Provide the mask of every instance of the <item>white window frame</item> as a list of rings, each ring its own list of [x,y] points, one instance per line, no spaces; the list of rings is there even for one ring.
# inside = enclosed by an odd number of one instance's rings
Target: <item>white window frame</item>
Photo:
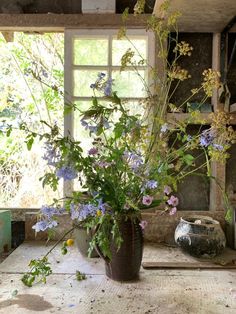
[[[110,78],[112,70],[119,70],[120,66],[112,65],[112,40],[118,33],[119,29],[106,29],[65,29],[64,38],[64,53],[65,51],[64,60],[64,85],[65,105],[73,103],[77,100],[89,100],[93,97],[79,97],[73,95],[73,69],[87,69],[101,71],[106,69]],[[75,38],[84,38],[90,37],[99,38],[108,38],[108,65],[73,65],[73,43]],[[147,65],[137,67],[140,69],[148,70],[149,66],[155,69],[155,36],[153,32],[147,31],[144,29],[127,29],[127,36],[136,36],[140,38],[144,37],[147,41],[147,50],[146,54],[147,58]],[[73,109],[70,113],[64,116],[64,135],[67,136],[74,134],[74,116]],[[64,182],[64,196],[70,195],[73,189],[73,183],[69,182]],[[121,97],[124,99],[133,101],[142,99],[142,97]],[[148,85],[151,86],[153,81],[150,71],[148,71]],[[132,70],[132,66],[130,66],[130,70]]]

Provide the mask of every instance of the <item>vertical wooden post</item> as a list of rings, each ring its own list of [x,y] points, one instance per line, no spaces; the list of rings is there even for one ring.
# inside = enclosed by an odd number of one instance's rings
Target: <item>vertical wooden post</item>
[[[222,189],[225,190],[226,173],[225,168],[226,170],[225,164],[217,162],[212,162],[211,168],[212,172],[212,176],[216,178],[216,182],[213,178],[210,184],[210,204],[209,209],[212,211],[218,210],[223,211],[224,209]],[[213,34],[212,55],[212,66],[213,70],[220,71],[220,51],[221,35],[222,34],[218,33]],[[224,105],[219,103],[218,91],[217,89],[213,92],[212,103],[214,111],[215,112],[218,110],[223,111]],[[219,185],[217,185],[220,184],[220,188]]]

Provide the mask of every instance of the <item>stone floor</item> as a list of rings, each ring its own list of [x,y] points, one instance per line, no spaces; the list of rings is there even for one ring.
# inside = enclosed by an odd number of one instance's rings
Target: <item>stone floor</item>
[[[23,244],[18,248],[0,264],[0,313],[24,314],[41,312],[45,313],[106,314],[152,313],[169,314],[236,314],[236,270],[153,270],[141,269],[139,280],[129,283],[113,282],[104,275],[104,263],[100,258],[90,259],[82,257],[77,251],[76,247],[72,247],[66,256],[61,255],[59,249],[55,250],[50,257],[54,273],[49,277],[46,285],[38,284],[30,288],[24,286],[20,280],[22,273],[26,271],[29,260],[44,254],[48,250],[43,243],[31,242]],[[184,262],[195,263],[197,260],[182,253],[179,249],[154,245],[145,245],[143,261],[178,262]],[[223,261],[236,258],[236,251],[227,252],[222,256],[217,261]],[[88,278],[83,281],[77,281],[75,277],[76,270],[86,273]]]

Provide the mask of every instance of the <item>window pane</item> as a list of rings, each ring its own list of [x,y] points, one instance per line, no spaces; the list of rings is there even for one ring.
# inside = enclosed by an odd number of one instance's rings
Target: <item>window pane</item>
[[[49,132],[49,128],[39,122],[43,120],[49,124],[55,120],[62,131],[63,129],[63,110],[64,102],[62,94],[64,69],[63,70],[64,34],[58,34],[33,35],[15,32],[14,42],[8,44],[0,38],[0,89],[1,93],[0,108],[0,131],[6,130],[5,125],[9,124],[13,126],[13,130],[8,138],[5,134],[0,132],[0,207],[38,208],[45,204],[51,204],[54,198],[58,198],[62,197],[62,180],[56,193],[49,187],[42,188],[42,181],[38,181],[45,173],[51,171],[47,163],[42,157],[45,155],[44,140],[41,141],[36,137],[32,146],[31,150],[28,150],[25,142],[27,134],[23,130],[19,130],[19,124],[24,122],[30,130],[40,134]]]
[[[121,65],[121,59],[122,57],[129,48],[136,53],[132,60],[138,62],[143,59],[146,60],[147,56],[147,40],[145,39],[132,39],[132,41],[131,42],[127,40],[121,40],[113,39],[112,44],[112,54],[113,52],[112,60],[112,65]]]
[[[73,95],[79,97],[92,97],[93,95],[93,89],[89,86],[92,84],[97,80],[98,76],[98,71],[86,70],[74,70],[73,76],[74,82],[74,88]],[[96,92],[97,97],[98,96],[102,95],[102,93]],[[103,70],[104,71],[99,71],[105,73],[107,76],[107,72]]]
[[[143,79],[145,78],[145,71],[139,71],[139,75],[137,75],[137,72],[131,71],[122,71],[124,72],[117,71],[113,71],[112,76],[113,80],[114,78],[114,84],[113,89],[115,92],[116,90],[119,97],[125,97],[134,98],[145,97],[146,95],[145,88],[144,84],[142,80]]]
[[[74,42],[74,48],[73,63],[76,65],[107,65],[108,63],[108,40],[106,39],[96,39],[92,38],[90,39],[75,39]]]

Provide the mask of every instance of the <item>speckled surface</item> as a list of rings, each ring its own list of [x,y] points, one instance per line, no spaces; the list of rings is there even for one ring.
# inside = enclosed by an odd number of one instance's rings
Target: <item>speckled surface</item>
[[[129,283],[113,282],[105,276],[103,261],[99,259],[86,259],[78,253],[76,247],[72,248],[68,256],[62,256],[58,249],[49,257],[52,263],[54,274],[49,277],[46,285],[38,284],[31,288],[25,287],[20,280],[22,274],[27,268],[28,261],[45,253],[46,249],[42,243],[24,243],[8,257],[0,266],[0,314],[13,313],[20,314],[41,312],[46,313],[105,314],[136,313],[144,314],[148,313],[173,314],[236,314],[236,271],[232,270],[209,271],[201,270],[147,270],[141,269],[139,280]],[[195,262],[195,259],[184,254],[180,250],[170,247],[163,247],[156,245],[146,245],[145,248],[143,261],[180,261]],[[74,274],[77,269],[88,274],[86,280],[77,282]],[[229,259],[234,257],[234,252],[226,252]],[[19,292],[14,296],[15,290]]]

